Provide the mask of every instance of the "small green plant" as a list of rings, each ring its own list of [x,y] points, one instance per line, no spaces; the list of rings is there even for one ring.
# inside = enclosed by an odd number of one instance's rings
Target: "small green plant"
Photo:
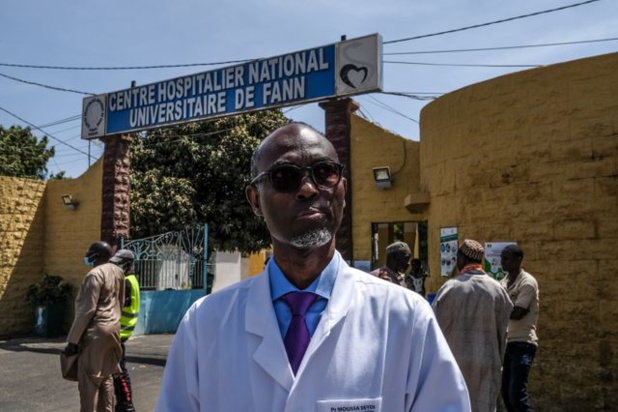
[[[73,286],[67,282],[60,276],[46,274],[40,282],[29,286],[26,296],[26,300],[32,304],[41,304],[64,303],[70,298]]]

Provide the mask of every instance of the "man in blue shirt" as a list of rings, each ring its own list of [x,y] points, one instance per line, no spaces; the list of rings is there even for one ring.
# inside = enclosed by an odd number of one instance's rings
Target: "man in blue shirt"
[[[397,411],[470,411],[470,404],[465,382],[428,303],[417,294],[348,266],[336,249],[335,235],[343,217],[347,184],[335,148],[325,137],[308,125],[293,123],[276,130],[261,143],[253,155],[251,171],[253,178],[246,189],[247,198],[255,214],[264,220],[271,235],[273,255],[262,273],[199,300],[188,310],[179,327],[168,357],[156,411],[323,411],[342,410]]]

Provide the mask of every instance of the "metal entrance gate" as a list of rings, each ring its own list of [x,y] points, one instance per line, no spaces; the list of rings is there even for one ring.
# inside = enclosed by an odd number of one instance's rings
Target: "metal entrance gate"
[[[207,265],[208,237],[208,228],[205,224],[203,227],[191,228],[176,232],[170,232],[154,237],[123,242],[122,248],[129,249],[135,253],[135,269],[140,285],[140,310],[134,334],[174,333],[187,309],[198,299],[208,293],[211,288],[215,265]]]
[[[169,232],[149,238],[140,239],[123,242],[122,247],[133,251],[136,257],[135,262],[135,270],[138,275],[141,290],[160,290],[207,289],[209,266],[207,262],[208,239],[207,230],[207,224],[201,227],[189,228],[182,231]]]

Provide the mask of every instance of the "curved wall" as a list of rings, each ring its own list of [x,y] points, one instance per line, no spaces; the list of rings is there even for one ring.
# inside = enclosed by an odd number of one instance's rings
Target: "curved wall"
[[[513,74],[471,86],[446,95],[425,107],[421,115],[421,183],[430,192],[429,221],[430,266],[439,268],[439,228],[446,226],[458,226],[460,239],[471,238],[481,241],[517,241],[525,251],[524,268],[537,277],[540,291],[539,350],[531,371],[531,390],[534,404],[543,410],[584,410],[611,408],[618,404],[618,314],[616,273],[618,266],[618,58],[616,53]],[[433,277],[429,286],[435,291],[443,280]]]
[[[351,193],[352,204],[348,206],[347,212],[352,214],[352,227],[354,251],[353,260],[370,261],[372,256],[371,244],[372,240],[371,231],[371,222],[402,222],[427,220],[422,213],[411,213],[404,207],[407,194],[419,192],[419,143],[394,134],[356,115],[351,115],[351,142],[350,171],[352,184],[347,186]],[[373,167],[390,166],[393,182],[391,188],[385,190],[376,188],[374,184]]]
[[[103,162],[101,158],[95,163],[83,174],[77,178],[47,181],[45,213],[45,273],[61,275],[71,281],[74,285],[79,286],[88,269],[83,262],[84,255],[90,245],[101,239],[101,212],[102,208],[101,195]],[[80,202],[74,210],[67,210],[62,203],[63,194],[70,194],[75,201]]]

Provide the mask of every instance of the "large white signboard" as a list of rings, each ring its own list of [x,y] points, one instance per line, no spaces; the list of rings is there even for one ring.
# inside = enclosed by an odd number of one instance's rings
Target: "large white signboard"
[[[270,58],[250,61],[242,64],[190,75],[87,98],[83,102],[82,139],[91,139],[111,134],[131,132],[199,120],[304,103],[336,97],[380,91],[382,87],[382,69],[381,36],[376,34],[368,36]]]

